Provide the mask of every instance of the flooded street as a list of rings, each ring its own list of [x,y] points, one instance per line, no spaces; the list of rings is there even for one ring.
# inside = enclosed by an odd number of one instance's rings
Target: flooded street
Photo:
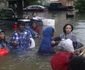
[[[27,51],[29,52],[23,55],[19,55],[13,54],[10,53],[9,55],[2,57],[0,57],[0,70],[52,70],[50,64],[50,60],[52,56],[41,56],[37,55],[37,51],[39,47],[41,37],[38,39],[36,39],[36,47],[34,49]],[[83,16],[79,17],[80,16],[75,16],[74,18],[70,18],[66,19],[66,12],[48,12],[40,13],[38,12],[37,14],[42,17],[50,18],[51,19],[55,19],[55,36],[56,36],[60,35],[63,31],[63,26],[68,23],[70,23],[74,25],[74,30],[73,32],[76,36],[78,40],[79,41],[85,45],[84,41],[85,43],[85,18]],[[9,30],[5,29],[6,33],[6,39],[9,41],[12,34],[13,30]],[[29,15],[33,13],[28,13]],[[26,14],[25,15],[26,17]]]
[[[83,43],[85,46],[85,20],[78,20],[76,23],[78,24],[76,25],[74,30],[74,34],[77,36],[78,40],[79,41]]]

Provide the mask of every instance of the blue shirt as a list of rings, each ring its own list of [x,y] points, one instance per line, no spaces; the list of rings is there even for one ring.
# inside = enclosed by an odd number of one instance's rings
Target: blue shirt
[[[0,50],[2,48],[6,48],[7,46],[7,44],[5,43],[1,44],[0,42]]]
[[[23,51],[28,49],[30,45],[30,38],[32,37],[30,31],[24,29],[24,30],[21,35],[20,33],[19,35],[18,30],[14,31],[14,32],[10,41],[11,44],[13,49],[19,51]],[[13,44],[14,41],[17,41],[18,44],[17,47],[14,47]]]
[[[9,44],[5,42],[1,43],[3,42],[0,42],[0,49],[4,48],[9,51],[10,51]]]
[[[71,34],[70,32],[67,38],[65,34],[61,34],[60,37],[62,39],[68,39],[68,38],[72,40],[74,42],[78,41],[77,40],[75,35],[71,32]]]

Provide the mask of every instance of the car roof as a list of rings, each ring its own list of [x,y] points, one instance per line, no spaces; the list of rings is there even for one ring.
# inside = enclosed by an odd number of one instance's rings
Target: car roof
[[[37,6],[42,8],[46,8],[44,6],[38,5],[30,5],[26,7]]]
[[[18,21],[20,21],[27,22],[31,20],[29,19],[18,19]]]
[[[13,12],[13,9],[11,8],[4,8],[0,9],[1,10],[12,10]]]

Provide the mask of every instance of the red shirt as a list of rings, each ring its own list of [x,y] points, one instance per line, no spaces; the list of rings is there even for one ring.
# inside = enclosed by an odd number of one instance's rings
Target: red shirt
[[[40,31],[39,28],[35,27],[37,28],[34,28],[32,29],[40,35]]]
[[[61,53],[57,53],[57,54],[53,56],[50,62],[53,70],[69,70],[70,57],[74,54],[67,52],[59,52]]]

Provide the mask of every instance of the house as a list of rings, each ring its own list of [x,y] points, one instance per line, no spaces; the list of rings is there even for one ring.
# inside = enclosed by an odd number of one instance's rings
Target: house
[[[74,0],[50,0],[50,2],[58,2],[62,3],[63,6],[73,6]]]

